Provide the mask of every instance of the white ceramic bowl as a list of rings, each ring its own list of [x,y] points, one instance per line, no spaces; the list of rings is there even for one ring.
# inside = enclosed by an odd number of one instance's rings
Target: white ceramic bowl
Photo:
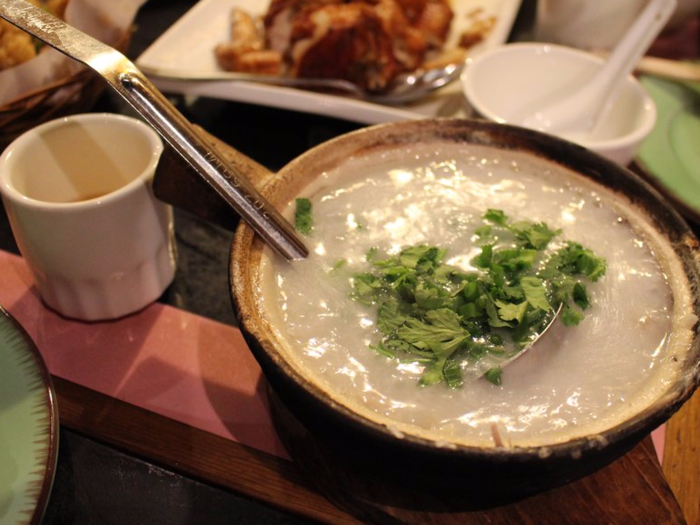
[[[517,119],[526,111],[544,107],[552,100],[572,93],[588,79],[602,66],[603,60],[595,55],[569,47],[540,43],[518,43],[497,47],[478,56],[469,63],[462,77],[465,95],[475,110],[482,116],[492,121],[518,125]],[[656,108],[653,101],[641,85],[633,76],[629,76],[607,114],[595,139],[587,140],[580,139],[576,142],[622,165],[627,165],[633,158],[642,142],[652,130],[656,121]]]

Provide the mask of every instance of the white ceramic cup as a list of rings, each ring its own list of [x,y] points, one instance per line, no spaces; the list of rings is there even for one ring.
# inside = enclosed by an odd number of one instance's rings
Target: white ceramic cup
[[[163,146],[159,137],[150,127],[136,119],[114,114],[84,114],[58,119],[33,128],[12,142],[0,156],[0,191],[17,244],[35,279],[40,295],[48,306],[67,317],[91,321],[117,318],[139,310],[158,298],[172,281],[175,270],[175,257],[172,209],[154,197],[151,183]]]
[[[601,50],[613,48],[645,7],[647,0],[614,0],[610,1],[592,0],[538,0],[535,30],[535,40],[556,43],[588,50]]]

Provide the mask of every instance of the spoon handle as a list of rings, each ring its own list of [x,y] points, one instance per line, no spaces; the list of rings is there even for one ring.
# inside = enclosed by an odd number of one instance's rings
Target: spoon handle
[[[171,105],[168,101],[125,56],[112,48],[76,29],[59,19],[23,0],[3,0],[0,4],[0,17],[29,33],[50,46],[93,69],[133,107],[241,216],[263,239],[288,260],[304,258],[308,255],[308,251],[291,226],[249,182],[245,177],[225,161],[223,157],[204,140],[191,123]]]
[[[581,85],[576,86],[574,95],[562,97],[535,111],[525,110],[520,118],[514,119],[523,125],[563,136],[571,140],[596,137],[607,113],[611,108],[620,87],[673,13],[677,4],[676,0],[650,0],[641,13],[611,53],[607,61],[593,73],[593,77]]]
[[[677,0],[650,0],[633,24],[613,50],[594,80],[589,87],[589,91],[603,96],[607,93],[613,94],[635,67],[656,37],[664,27],[676,8]],[[600,114],[605,112],[608,104],[603,104],[594,120],[595,125],[601,121]]]
[[[139,70],[149,77],[158,79],[195,82],[215,82],[219,81],[240,82],[249,82],[305,89],[314,89],[336,91],[359,98],[363,98],[367,95],[359,86],[349,81],[338,79],[292,77],[280,75],[267,75],[216,70],[212,71],[182,71],[174,69],[167,69],[141,65]]]

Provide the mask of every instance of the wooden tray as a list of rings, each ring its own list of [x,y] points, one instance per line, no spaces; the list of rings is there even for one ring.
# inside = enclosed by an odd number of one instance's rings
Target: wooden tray
[[[351,520],[399,522],[460,523],[686,523],[683,514],[691,525],[700,525],[700,393],[697,393],[668,425],[664,462],[668,483],[659,464],[650,438],[613,464],[593,475],[568,485],[523,500],[485,509],[467,511],[455,508],[453,502],[441,502],[432,511],[416,507],[416,494],[404,494],[405,505],[379,503],[371,497],[380,488],[343,471],[320,451],[299,426],[296,435],[286,436],[287,446],[300,448],[294,455],[308,458],[295,466],[287,463],[271,465],[270,480],[257,479],[264,484],[285,485],[280,492],[266,491],[264,500],[271,505],[324,522],[335,523]],[[231,227],[237,219],[188,167],[173,155],[165,154],[154,183],[156,193],[162,200],[197,213],[210,221]],[[197,469],[183,471],[258,498],[259,486],[242,485],[235,475],[214,479],[208,473],[209,464],[198,465]],[[226,157],[229,146],[200,129],[213,145]],[[380,489],[390,492],[392,502],[397,500],[394,487]],[[173,457],[164,458],[166,464],[172,466],[178,452],[174,450]],[[198,195],[202,200],[192,207],[191,195]],[[346,510],[341,512],[324,497],[329,498]],[[346,483],[338,487],[341,473]],[[229,442],[225,448],[242,447]]]
[[[315,481],[326,482],[337,477],[330,463],[330,472],[313,474],[308,465],[301,466],[146,411],[54,376],[61,414],[61,423],[69,428],[176,471],[253,498],[290,513],[321,522],[337,524],[382,521],[389,523],[485,523],[496,524],[527,523],[548,524],[633,523],[682,524],[686,522],[656,458],[651,439],[647,438],[629,453],[602,470],[581,480],[519,501],[484,509],[452,509],[444,504],[423,506],[407,493],[401,502],[392,495],[392,504],[378,504],[367,496],[371,483],[355,485],[339,503],[343,508],[332,504],[318,489]]]

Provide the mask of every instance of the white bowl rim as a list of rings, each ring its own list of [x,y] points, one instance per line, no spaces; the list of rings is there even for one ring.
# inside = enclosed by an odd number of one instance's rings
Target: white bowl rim
[[[120,126],[128,131],[141,134],[148,144],[151,152],[138,175],[122,186],[103,196],[76,202],[56,202],[40,200],[29,197],[20,192],[9,179],[0,178],[0,195],[14,202],[29,202],[34,207],[41,209],[68,212],[76,209],[102,206],[118,201],[128,194],[133,193],[134,189],[150,184],[164,148],[163,141],[153,128],[141,120],[131,116],[107,112],[99,113],[82,113],[59,117],[42,123],[26,131],[12,141],[0,154],[0,169],[11,163],[16,162],[14,157],[20,154],[24,154],[41,135],[68,124],[75,123],[100,127],[111,127]]]
[[[497,46],[467,60],[467,66],[461,77],[464,95],[478,113],[492,121],[503,124],[517,125],[496,114],[489,108],[484,107],[475,91],[473,81],[473,73],[479,66],[494,57],[509,54],[520,53],[524,51],[530,52],[542,49],[568,55],[602,65],[605,59],[592,53],[568,46],[542,42],[518,42]],[[657,119],[657,111],[654,101],[641,84],[631,73],[627,79],[628,84],[640,95],[641,105],[645,110],[640,123],[630,132],[611,139],[592,141],[580,141],[581,145],[600,152],[605,152],[632,146],[645,138],[652,131]]]

